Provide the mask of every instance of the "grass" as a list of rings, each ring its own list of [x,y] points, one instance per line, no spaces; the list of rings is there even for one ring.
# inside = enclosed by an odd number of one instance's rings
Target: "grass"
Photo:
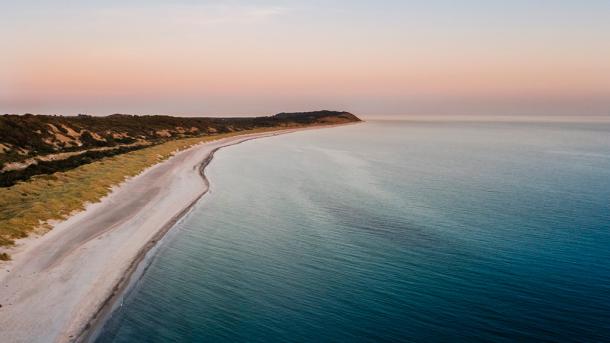
[[[108,194],[112,187],[119,184],[129,177],[135,176],[147,168],[161,161],[170,157],[173,153],[203,142],[235,135],[257,132],[278,130],[275,128],[263,128],[251,130],[208,136],[181,139],[168,142],[147,148],[99,160],[68,171],[45,175],[36,176],[25,182],[21,182],[7,188],[0,188],[0,246],[9,246],[14,244],[16,239],[23,238],[36,231],[43,232],[52,228],[48,221],[65,219],[77,211],[84,210],[86,203],[95,203]],[[0,260],[10,259],[9,255],[5,253],[0,253]]]

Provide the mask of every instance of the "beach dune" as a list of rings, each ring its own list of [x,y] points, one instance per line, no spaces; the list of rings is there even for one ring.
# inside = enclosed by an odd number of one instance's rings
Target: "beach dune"
[[[92,331],[101,321],[129,281],[129,277],[147,253],[164,234],[208,189],[208,182],[202,175],[203,168],[211,159],[214,152],[220,148],[253,139],[280,134],[267,132],[231,137],[198,145],[177,154],[168,160],[150,168],[141,174],[127,181],[100,202],[88,206],[86,210],[58,224],[48,233],[36,239],[29,239],[13,253],[13,261],[4,265],[0,274],[0,326],[2,333],[1,342],[61,342],[90,340]],[[295,130],[286,130],[281,133],[291,132]]]

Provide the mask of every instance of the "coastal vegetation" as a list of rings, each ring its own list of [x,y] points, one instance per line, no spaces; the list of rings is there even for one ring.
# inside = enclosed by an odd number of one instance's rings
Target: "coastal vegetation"
[[[0,116],[0,187],[7,187],[36,175],[68,170],[93,161],[177,139],[207,136],[265,128],[287,127],[305,125],[338,123],[358,120],[358,118],[346,112],[318,111],[302,113],[281,113],[274,116],[247,118],[184,118],[165,116],[138,116],[117,114],[105,117],[95,117],[84,115],[70,117],[37,115],[8,115]]]
[[[326,115],[313,120],[302,115],[277,119],[278,125],[253,127],[243,126],[238,131],[233,124],[233,129],[215,133],[208,133],[192,137],[183,137],[155,142],[138,149],[98,157],[85,154],[79,155],[77,160],[65,159],[60,163],[46,165],[48,172],[30,176],[28,180],[16,182],[9,187],[0,187],[0,246],[13,245],[16,239],[27,237],[32,232],[43,232],[51,228],[52,221],[65,219],[70,215],[83,209],[87,203],[95,203],[110,192],[112,188],[128,178],[137,175],[147,168],[171,156],[176,152],[207,141],[236,135],[312,125],[322,125],[343,123],[360,120],[354,117]],[[0,259],[10,259],[4,252]],[[248,118],[237,122],[247,122],[252,118]],[[233,123],[230,119],[226,123]]]

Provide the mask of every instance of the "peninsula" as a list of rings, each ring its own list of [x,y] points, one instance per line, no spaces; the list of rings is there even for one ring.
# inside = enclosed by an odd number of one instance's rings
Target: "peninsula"
[[[218,149],[253,139],[273,136],[306,129],[354,123],[361,120],[347,112],[320,111],[303,113],[283,113],[268,117],[246,118],[180,118],[165,116],[139,116],[116,115],[105,117],[20,116],[8,115],[0,117],[0,141],[2,165],[0,195],[0,241],[2,257],[0,279],[0,323],[3,339],[8,342],[86,341],[109,313],[116,300],[137,274],[138,268],[165,234],[207,191],[209,185],[203,170]]]

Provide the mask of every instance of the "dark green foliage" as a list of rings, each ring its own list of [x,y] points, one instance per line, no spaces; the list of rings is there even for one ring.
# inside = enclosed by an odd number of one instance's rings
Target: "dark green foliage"
[[[55,172],[70,170],[84,164],[90,163],[101,158],[113,156],[147,147],[149,146],[133,146],[129,147],[120,147],[112,150],[96,151],[88,151],[79,155],[70,157],[62,160],[50,161],[40,161],[36,164],[33,164],[24,169],[19,170],[7,171],[0,174],[0,187],[9,187],[15,184],[16,182],[26,180],[35,175],[46,174],[51,174]]]
[[[110,142],[107,142],[102,140],[98,140],[93,137],[90,132],[86,131],[81,134],[80,139],[84,147],[101,147],[110,145],[114,145]]]

